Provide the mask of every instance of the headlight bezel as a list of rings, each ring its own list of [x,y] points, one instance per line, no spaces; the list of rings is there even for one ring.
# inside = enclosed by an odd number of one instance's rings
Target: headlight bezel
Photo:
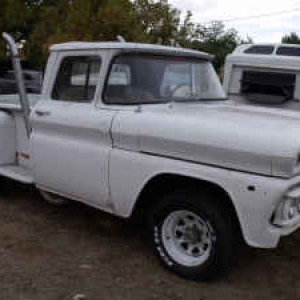
[[[277,206],[272,216],[272,224],[276,226],[283,227],[292,227],[300,223],[300,188],[298,188],[298,189],[290,191],[285,195]]]

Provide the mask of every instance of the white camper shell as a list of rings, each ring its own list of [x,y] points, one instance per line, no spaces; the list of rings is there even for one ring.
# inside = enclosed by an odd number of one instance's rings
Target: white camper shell
[[[300,45],[282,44],[247,44],[237,47],[233,53],[227,56],[224,73],[224,80],[223,84],[225,91],[229,97],[238,103],[254,104],[298,110],[300,107]]]

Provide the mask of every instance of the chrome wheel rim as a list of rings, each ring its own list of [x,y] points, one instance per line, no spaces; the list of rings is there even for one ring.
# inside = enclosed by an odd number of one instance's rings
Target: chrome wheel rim
[[[183,210],[179,210],[171,213],[164,221],[162,227],[162,240],[165,248],[169,256],[177,263],[189,267],[194,267],[203,264],[210,256],[215,238],[214,231],[209,223],[193,212]]]

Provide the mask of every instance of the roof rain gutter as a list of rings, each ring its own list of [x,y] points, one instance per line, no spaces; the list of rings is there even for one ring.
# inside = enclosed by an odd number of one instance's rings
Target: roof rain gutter
[[[29,121],[30,107],[26,91],[25,86],[24,78],[21,65],[20,58],[18,50],[16,43],[12,37],[8,34],[7,33],[3,33],[2,35],[8,46],[10,50],[11,54],[12,62],[14,70],[15,77],[17,85],[20,98],[21,107],[23,114],[24,119],[27,133],[28,138],[29,137],[31,130],[31,125]]]

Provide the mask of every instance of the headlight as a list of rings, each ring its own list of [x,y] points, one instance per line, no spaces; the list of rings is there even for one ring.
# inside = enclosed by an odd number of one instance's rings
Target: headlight
[[[286,219],[289,220],[295,218],[298,212],[297,207],[297,206],[294,202],[294,201],[289,205],[287,206],[289,206],[288,211],[288,213]]]
[[[287,194],[279,204],[275,210],[272,221],[274,225],[280,226],[281,227],[285,227],[294,226],[295,224],[300,222],[300,189],[299,189],[291,191]]]

